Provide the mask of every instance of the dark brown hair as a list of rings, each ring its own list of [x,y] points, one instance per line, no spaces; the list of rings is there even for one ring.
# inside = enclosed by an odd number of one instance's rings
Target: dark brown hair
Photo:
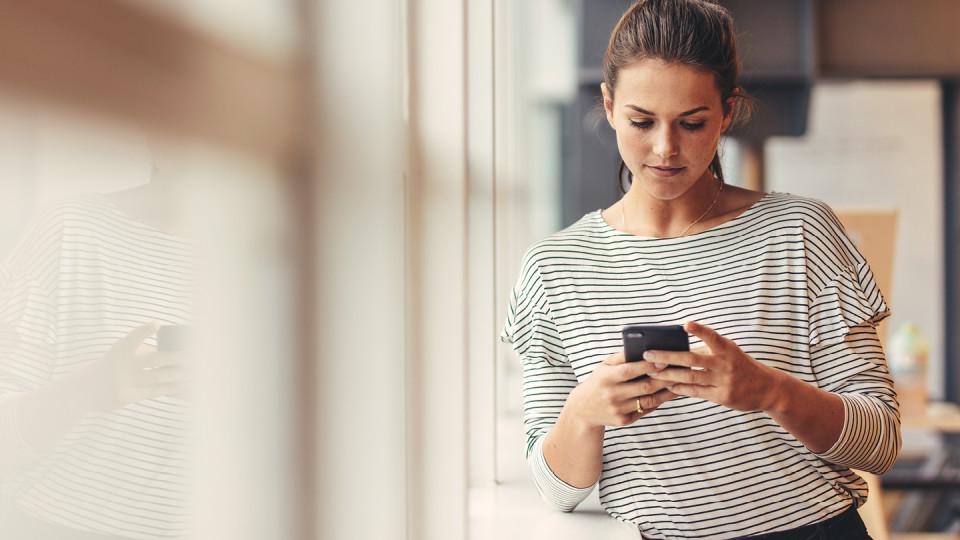
[[[724,7],[708,0],[638,0],[623,14],[613,30],[602,63],[603,80],[612,100],[620,69],[643,59],[655,59],[686,65],[712,73],[719,91],[724,115],[733,113],[733,125],[749,117],[752,103],[738,84],[739,66],[732,17]],[[709,166],[720,181],[724,180],[719,156],[716,152]],[[624,192],[625,163],[621,159],[618,175],[618,187]],[[732,112],[726,100],[734,98]],[[627,170],[628,186],[633,175]]]

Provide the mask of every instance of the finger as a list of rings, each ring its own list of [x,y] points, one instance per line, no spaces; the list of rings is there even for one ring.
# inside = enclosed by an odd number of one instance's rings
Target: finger
[[[621,414],[633,413],[634,414],[640,414],[637,410],[637,400],[639,399],[640,405],[643,410],[642,416],[648,414],[659,407],[663,403],[678,396],[668,390],[661,390],[653,394],[636,397],[627,400],[618,408]]]
[[[179,384],[184,378],[184,370],[178,367],[167,367],[155,369],[147,372],[144,378],[144,382],[146,386],[156,386],[176,383]]]
[[[627,398],[647,395],[651,395],[666,388],[669,382],[659,380],[649,377],[644,377],[643,379],[633,382],[629,381],[619,384],[617,388],[618,396],[623,396],[623,398]]]
[[[156,334],[160,323],[153,321],[138,327],[132,330],[122,338],[115,343],[110,351],[130,355],[132,355],[140,345],[148,338]]]
[[[685,384],[680,383],[670,386],[670,391],[679,396],[686,396],[699,398],[714,402],[716,402],[716,387],[691,384]]]
[[[145,369],[153,369],[171,366],[180,366],[184,364],[185,354],[181,351],[157,351],[136,356],[137,360],[141,367]]]
[[[656,403],[650,402],[649,404],[644,401],[643,398],[640,398],[640,403],[642,410],[642,414],[637,407],[637,398],[631,398],[626,400],[616,408],[620,415],[633,415],[638,418],[643,415],[647,414],[656,408]],[[635,420],[636,418],[631,419]]]
[[[705,367],[704,364],[708,363],[707,356],[687,351],[675,351],[649,350],[644,353],[644,359],[658,366],[666,367],[668,365],[691,367],[698,366]]]
[[[611,354],[604,358],[603,362],[604,364],[613,365],[624,364],[626,361],[625,353],[621,350],[612,354]]]
[[[652,399],[652,408],[656,408],[666,402],[678,397],[675,393],[668,389],[663,389],[648,397],[648,399]],[[643,399],[641,399],[641,404],[643,404]]]
[[[131,383],[137,387],[144,388],[160,384],[166,384],[172,381],[182,380],[183,376],[183,370],[177,366],[169,366],[160,368],[143,368],[137,370],[132,374]]]
[[[616,382],[626,382],[641,376],[650,374],[660,370],[657,366],[650,362],[644,361],[639,361],[635,362],[629,362],[616,366],[613,377]]]
[[[716,331],[709,327],[693,321],[687,321],[683,326],[687,332],[698,337],[715,354],[726,347],[727,343],[726,339],[721,336]]]
[[[665,382],[665,387],[669,387],[669,383],[675,383],[694,384],[704,386],[715,386],[715,382],[716,373],[709,371],[701,371],[683,368],[666,368],[655,374],[651,375],[652,379]]]

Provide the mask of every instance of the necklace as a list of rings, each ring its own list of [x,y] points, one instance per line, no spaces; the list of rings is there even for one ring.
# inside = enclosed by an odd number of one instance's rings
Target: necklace
[[[687,226],[677,237],[682,237],[686,235],[687,231],[706,217],[716,204],[723,189],[724,183],[723,181],[719,181],[719,188],[713,201],[704,213],[694,221]],[[622,219],[621,228],[626,232],[626,226],[625,205],[622,198],[620,202],[621,206],[621,213]]]

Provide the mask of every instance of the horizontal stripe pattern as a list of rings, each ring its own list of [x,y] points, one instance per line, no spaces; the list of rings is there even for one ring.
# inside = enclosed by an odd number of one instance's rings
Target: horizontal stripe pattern
[[[16,505],[16,511],[69,529],[135,539],[182,538],[188,531],[189,408],[182,399],[168,397],[135,402],[108,414],[88,414],[49,451],[35,452],[20,438],[16,398],[100,358],[127,332],[152,320],[165,324],[189,324],[192,275],[190,245],[183,239],[134,220],[103,195],[75,196],[39,214],[0,270],[0,436],[6,448],[0,454],[0,490],[4,504]],[[148,338],[146,344],[156,346],[156,338]]]
[[[528,248],[522,260],[520,275],[510,294],[501,340],[512,344],[522,364],[522,420],[526,434],[525,454],[540,495],[560,510],[572,511],[590,491],[568,485],[552,472],[542,454],[542,439],[555,423],[571,390],[606,356],[622,348],[621,328],[631,324],[676,324],[695,319],[728,337],[755,359],[840,396],[846,410],[842,434],[834,446],[822,454],[813,453],[763,412],[738,412],[697,398],[677,397],[631,425],[606,428],[599,488],[601,505],[615,518],[634,524],[648,538],[727,538],[787,529],[827,519],[866,499],[868,487],[850,468],[882,473],[892,465],[900,448],[899,414],[892,383],[875,326],[891,313],[866,262],[846,234],[834,212],[820,200],[772,191],[733,219],[703,232],[679,238],[638,237],[618,231],[604,221],[599,210]],[[691,336],[691,348],[702,344]]]
[[[583,488],[578,488],[567,483],[557,477],[549,467],[545,459],[542,447],[545,438],[541,436],[536,438],[532,449],[528,457],[536,488],[544,501],[562,511],[569,512],[575,509],[593,490],[596,485]]]

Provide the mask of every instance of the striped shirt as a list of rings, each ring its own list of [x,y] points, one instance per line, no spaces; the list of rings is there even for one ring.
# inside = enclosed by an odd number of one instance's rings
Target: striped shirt
[[[133,539],[182,538],[188,530],[188,426],[187,403],[173,396],[134,402],[110,413],[88,413],[50,449],[36,451],[18,435],[17,398],[98,359],[131,330],[153,320],[167,324],[188,324],[192,269],[189,244],[185,240],[136,221],[101,194],[72,197],[39,214],[0,270],[0,439],[4,447],[0,455],[0,488],[5,512],[23,514],[67,529]],[[0,536],[18,537],[5,527],[15,527],[0,519]],[[145,343],[156,346],[155,337]]]
[[[882,473],[892,466],[901,445],[898,405],[875,326],[890,313],[867,262],[851,242],[833,211],[820,200],[771,191],[731,220],[701,232],[676,238],[639,237],[612,228],[598,210],[585,214],[578,222],[532,245],[523,257],[519,278],[512,291],[501,339],[512,344],[522,365],[525,454],[540,495],[555,507],[569,512],[593,490],[569,485],[552,473],[541,452],[544,436],[555,423],[571,390],[607,356],[622,349],[621,328],[635,324],[678,324],[695,319],[730,339],[754,359],[841,397],[845,414],[841,435],[833,447],[820,454],[811,451],[763,412],[742,412],[693,397],[677,397],[630,425],[605,428],[599,495],[604,510],[619,520],[636,525],[646,538],[730,538],[788,529],[828,519],[867,499],[867,483],[850,468]],[[690,335],[691,348],[702,345],[698,337]]]

